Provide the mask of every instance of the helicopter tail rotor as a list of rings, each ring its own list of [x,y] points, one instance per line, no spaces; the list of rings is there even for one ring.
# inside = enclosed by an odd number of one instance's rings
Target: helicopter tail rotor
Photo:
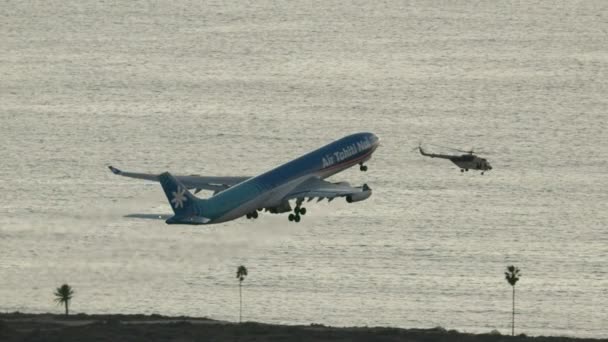
[[[418,146],[414,147],[411,151],[422,151],[422,144],[423,143],[419,142]]]

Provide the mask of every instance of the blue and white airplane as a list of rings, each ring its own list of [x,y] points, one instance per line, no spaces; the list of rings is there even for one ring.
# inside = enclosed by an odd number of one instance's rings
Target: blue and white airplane
[[[379,145],[379,138],[371,133],[357,133],[345,137],[260,175],[253,177],[203,177],[195,175],[189,176],[174,176],[167,172],[158,175],[152,174],[125,172],[110,166],[112,173],[124,176],[160,182],[175,215],[166,220],[166,224],[208,224],[225,222],[244,216],[254,219],[258,217],[258,211],[265,210],[272,213],[283,213],[292,211],[290,200],[295,200],[295,207],[289,216],[290,221],[299,222],[307,210],[301,205],[307,198],[308,202],[317,197],[319,201],[326,198],[330,201],[337,197],[345,197],[348,203],[364,200],[371,196],[372,190],[365,184],[359,187],[352,187],[347,182],[333,183],[323,180],[326,178],[358,164],[361,171],[367,171],[367,166],[363,164],[368,161]],[[197,193],[203,189],[214,191],[213,197],[205,199],[198,198],[187,190],[192,189]]]

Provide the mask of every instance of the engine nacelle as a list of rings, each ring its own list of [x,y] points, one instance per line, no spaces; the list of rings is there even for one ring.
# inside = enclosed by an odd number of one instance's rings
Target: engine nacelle
[[[350,203],[361,201],[366,199],[370,197],[372,193],[372,190],[368,188],[368,189],[362,191],[362,192],[346,196],[346,200],[349,204]]]
[[[269,207],[265,208],[266,210],[267,211],[271,213],[276,214],[287,212],[290,212],[292,209],[290,204],[289,201],[283,201],[279,206],[273,207]]]

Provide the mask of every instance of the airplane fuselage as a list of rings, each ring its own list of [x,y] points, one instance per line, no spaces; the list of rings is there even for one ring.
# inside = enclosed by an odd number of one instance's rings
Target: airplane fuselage
[[[209,223],[219,223],[234,219],[261,208],[279,206],[287,194],[302,183],[314,177],[323,179],[358,164],[362,164],[368,160],[379,145],[379,138],[371,133],[357,133],[340,139],[255,177],[249,179],[217,194],[205,201],[204,213],[201,206],[195,207],[196,214],[209,219]]]

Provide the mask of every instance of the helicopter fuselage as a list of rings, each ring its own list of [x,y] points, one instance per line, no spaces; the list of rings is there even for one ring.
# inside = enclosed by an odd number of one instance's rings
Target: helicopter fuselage
[[[453,163],[462,169],[467,170],[471,169],[476,170],[480,170],[484,171],[493,169],[486,159],[478,157],[474,155],[461,155],[463,156],[449,158]]]
[[[492,169],[490,163],[484,158],[479,157],[471,153],[463,154],[458,156],[454,155],[427,153],[419,146],[419,150],[422,155],[434,158],[448,159],[456,165],[463,171],[474,170],[480,170],[484,172]]]

